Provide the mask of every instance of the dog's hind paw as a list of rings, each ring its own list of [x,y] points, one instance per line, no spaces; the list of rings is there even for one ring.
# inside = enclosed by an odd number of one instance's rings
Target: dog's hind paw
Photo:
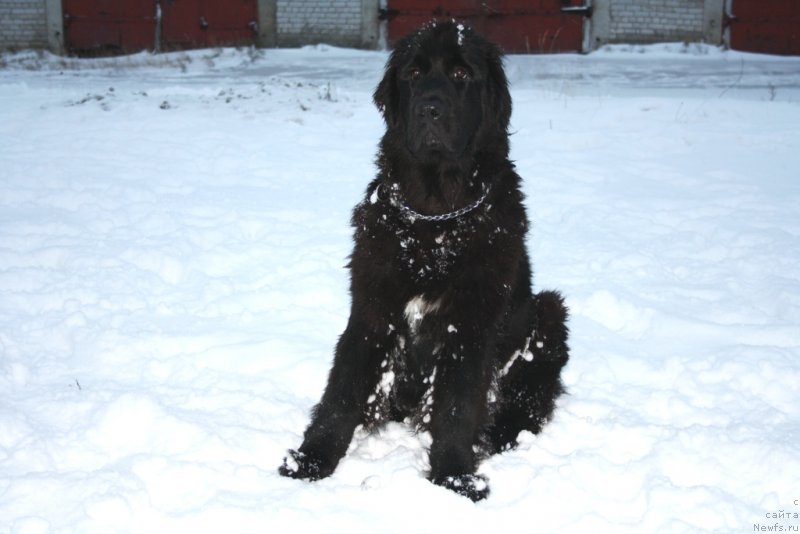
[[[475,502],[485,499],[489,496],[490,491],[487,478],[485,476],[476,474],[463,474],[465,475],[447,476],[432,481],[436,484],[442,486],[458,494],[468,498]]]

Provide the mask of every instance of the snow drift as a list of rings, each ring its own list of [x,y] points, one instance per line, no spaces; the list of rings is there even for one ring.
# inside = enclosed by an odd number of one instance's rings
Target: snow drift
[[[334,477],[311,485],[281,478],[275,472],[287,448],[296,445],[324,384],[334,343],[348,316],[346,257],[350,249],[349,210],[364,196],[382,124],[369,99],[387,54],[323,48],[257,51],[222,50],[92,61],[32,54],[2,55],[0,80],[0,532],[271,532],[283,529],[335,532],[405,532],[422,524],[445,531],[494,532],[536,524],[539,531],[746,532],[767,528],[800,531],[800,179],[800,60],[674,46],[618,47],[587,56],[508,57],[514,99],[512,157],[525,180],[536,288],[560,287],[571,309],[572,357],[564,375],[569,392],[541,436],[522,435],[521,448],[486,461],[479,471],[492,479],[493,497],[478,506],[424,480],[427,438],[396,424],[375,435],[358,433]]]

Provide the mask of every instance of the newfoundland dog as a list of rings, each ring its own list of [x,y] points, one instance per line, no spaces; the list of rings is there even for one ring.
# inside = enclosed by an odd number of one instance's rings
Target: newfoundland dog
[[[489,495],[487,479],[475,471],[480,459],[514,447],[520,430],[537,433],[552,415],[557,397],[564,391],[559,373],[568,360],[566,309],[558,292],[532,293],[530,264],[525,242],[528,225],[518,176],[509,158],[508,128],[512,105],[499,49],[470,29],[454,22],[431,22],[397,44],[373,97],[387,124],[377,157],[378,173],[352,215],[355,245],[350,260],[352,305],[348,324],[338,343],[327,384],[298,450],[290,450],[278,472],[287,477],[315,480],[330,476],[347,450],[357,425],[376,430],[389,421],[404,422],[431,435],[429,480],[478,502]]]

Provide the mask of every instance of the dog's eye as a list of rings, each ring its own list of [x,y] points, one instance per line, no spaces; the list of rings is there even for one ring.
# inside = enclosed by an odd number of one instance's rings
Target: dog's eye
[[[469,72],[466,68],[462,67],[457,67],[453,70],[452,75],[453,79],[462,81],[470,78]]]
[[[420,78],[422,73],[420,69],[417,67],[410,67],[410,68],[406,70],[405,75],[406,79],[414,81],[419,79]]]

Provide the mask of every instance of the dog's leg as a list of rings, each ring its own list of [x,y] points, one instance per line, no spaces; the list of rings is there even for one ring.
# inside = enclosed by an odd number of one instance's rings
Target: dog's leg
[[[568,359],[567,329],[567,310],[560,295],[555,292],[542,292],[532,297],[533,319],[533,332],[527,346],[518,351],[500,372],[499,382],[500,402],[486,435],[492,453],[498,453],[516,446],[516,439],[520,431],[527,430],[536,434],[552,416],[556,400],[564,391],[560,376],[561,371]]]
[[[437,371],[433,392],[433,404],[430,425],[432,440],[429,458],[431,467],[429,479],[434,483],[445,487],[476,501],[486,498],[490,491],[485,478],[475,474],[476,458],[473,446],[487,416],[486,394],[491,380],[491,359],[486,357],[489,347],[480,339],[471,340],[465,335],[459,335],[454,342],[445,344],[437,364]]]
[[[316,480],[330,476],[346,452],[356,427],[361,422],[368,396],[373,392],[380,376],[380,363],[386,356],[391,341],[389,336],[378,336],[356,321],[352,316],[337,345],[334,361],[322,399],[314,409],[311,422],[305,432],[303,444],[296,450],[289,450],[289,456],[278,470],[281,475],[293,478]]]

